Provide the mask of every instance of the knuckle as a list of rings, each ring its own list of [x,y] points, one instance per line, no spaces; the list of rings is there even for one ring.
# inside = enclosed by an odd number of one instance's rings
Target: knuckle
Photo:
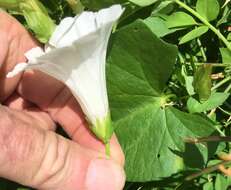
[[[12,164],[16,162],[25,161],[26,161],[38,151],[39,147],[38,143],[35,137],[37,137],[39,132],[35,127],[28,126],[28,124],[21,120],[17,119],[14,115],[14,113],[8,112],[4,114],[3,113],[3,118],[1,115],[0,124],[0,147],[2,151],[3,154],[1,154],[0,158],[4,161],[10,162]]]
[[[51,132],[47,132],[47,134],[45,138],[44,154],[41,160],[38,168],[32,180],[37,188],[38,186],[40,190],[41,189],[49,189],[53,187],[57,187],[60,182],[61,184],[61,182],[68,171],[70,152],[70,148],[68,143],[61,137]]]

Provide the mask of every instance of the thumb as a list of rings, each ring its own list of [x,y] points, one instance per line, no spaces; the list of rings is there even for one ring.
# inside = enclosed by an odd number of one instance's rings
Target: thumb
[[[11,110],[2,106],[0,109],[0,148],[1,152],[0,157],[0,176],[37,189],[48,190],[61,190],[65,189],[70,190],[122,190],[125,180],[125,176],[122,167],[115,162],[106,158],[98,152],[88,149],[82,147],[76,143],[66,139],[50,131],[47,131],[37,127],[35,122],[31,124],[29,116],[25,115],[19,115],[23,113]]]

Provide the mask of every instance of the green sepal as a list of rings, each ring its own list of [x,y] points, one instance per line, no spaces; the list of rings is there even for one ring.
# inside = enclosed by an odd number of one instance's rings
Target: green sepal
[[[35,34],[37,38],[40,42],[44,43],[48,42],[55,29],[56,26],[53,20],[50,18],[46,9],[40,1],[36,0],[18,0],[19,4],[19,8],[20,10],[23,14],[29,27]]]
[[[105,144],[108,144],[110,140],[113,133],[114,129],[112,125],[110,113],[108,113],[106,117],[102,119],[97,119],[95,124],[90,126],[92,131],[96,136],[98,138]]]
[[[195,72],[193,84],[196,94],[198,94],[199,98],[200,101],[202,102],[208,100],[211,94],[211,90],[212,82],[211,80],[212,66],[211,64],[204,64],[200,66],[199,66],[196,72]]]

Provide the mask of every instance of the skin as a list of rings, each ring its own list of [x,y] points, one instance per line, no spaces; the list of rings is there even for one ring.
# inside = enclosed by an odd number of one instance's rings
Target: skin
[[[114,135],[111,141],[111,159],[105,158],[105,150],[104,146],[88,129],[87,125],[80,107],[67,88],[62,84],[56,80],[38,71],[29,71],[10,79],[6,79],[6,74],[18,63],[25,61],[24,53],[33,47],[40,45],[16,20],[3,11],[0,11],[0,101],[3,105],[0,105],[0,176],[11,180],[37,189],[46,190],[61,190],[65,189],[72,190],[120,190],[124,187],[125,177],[123,168],[124,164],[124,155],[118,142]],[[71,137],[71,141],[55,133],[56,124],[57,122],[67,133]]]

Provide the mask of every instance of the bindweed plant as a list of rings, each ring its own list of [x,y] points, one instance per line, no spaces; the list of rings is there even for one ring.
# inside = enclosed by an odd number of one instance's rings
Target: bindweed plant
[[[18,18],[35,36],[39,41],[46,44],[45,49],[38,48],[30,50],[26,55],[28,62],[19,64],[9,76],[13,76],[24,69],[38,69],[64,82],[70,89],[79,102],[85,114],[93,133],[107,144],[114,129],[123,149],[126,157],[125,167],[127,178],[127,183],[124,190],[159,190],[182,189],[225,190],[231,186],[231,178],[226,176],[229,172],[224,168],[229,167],[231,160],[229,155],[231,146],[230,142],[231,110],[231,6],[230,1],[220,0],[122,0],[42,1],[0,0],[0,6]],[[68,63],[59,57],[61,53]],[[89,21],[89,27],[85,28],[84,24]],[[8,182],[3,182],[7,188]],[[106,64],[106,74],[104,68]]]

